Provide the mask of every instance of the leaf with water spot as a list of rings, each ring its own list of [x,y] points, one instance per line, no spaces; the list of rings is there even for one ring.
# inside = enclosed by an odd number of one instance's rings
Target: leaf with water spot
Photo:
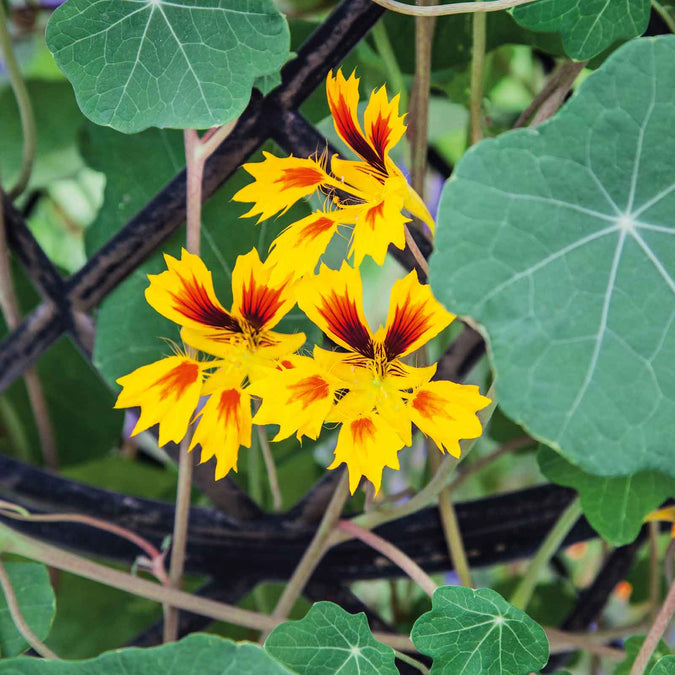
[[[455,675],[460,672],[466,675],[525,675],[538,670],[548,662],[549,646],[545,631],[525,613],[509,604],[501,595],[490,589],[472,589],[456,586],[444,586],[435,591],[432,601],[432,610],[419,617],[413,626],[411,638],[416,648],[422,653],[433,657],[432,675]]]
[[[372,636],[365,614],[350,614],[334,603],[322,601],[314,604],[302,620],[283,623],[270,634],[265,643],[265,649],[280,662],[299,675],[321,675],[338,672],[342,675],[397,675],[394,651],[391,647],[381,644]]]
[[[653,469],[675,476],[672,441],[675,431],[675,141],[672,131],[675,121],[675,35],[632,41],[615,52],[553,119],[535,129],[517,130],[478,144],[463,157],[443,192],[438,219],[437,251],[431,259],[430,282],[438,298],[454,312],[475,317],[488,339],[490,356],[497,375],[496,386],[501,409],[536,437],[559,450],[566,459],[592,474],[615,477]]]
[[[150,126],[178,128],[206,128],[232,121],[245,109],[255,78],[278,71],[288,57],[290,40],[287,22],[271,0],[95,0],[69,0],[54,12],[47,27],[47,43],[59,67],[73,84],[80,109],[95,122],[128,133],[138,132]]]
[[[571,57],[580,61],[590,59],[621,40],[627,40],[640,35],[647,29],[650,13],[650,0],[540,0],[514,8],[513,17],[520,25],[534,31],[561,33],[565,52]]]

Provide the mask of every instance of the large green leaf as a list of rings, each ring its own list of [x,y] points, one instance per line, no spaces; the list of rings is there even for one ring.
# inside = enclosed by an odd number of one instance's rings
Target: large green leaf
[[[46,638],[49,633],[55,611],[55,598],[45,566],[33,563],[4,563],[9,578],[23,617],[38,638],[42,640]],[[4,593],[0,590],[0,655],[4,658],[16,656],[20,654],[28,648],[28,644],[15,626],[9,611]]]
[[[344,675],[396,675],[395,657],[393,649],[380,643],[372,636],[365,614],[350,614],[334,603],[322,601],[314,604],[302,620],[286,622],[274,629],[265,642],[265,648],[274,657],[299,675],[322,675],[326,673],[340,673]]]
[[[151,129],[133,137],[90,125],[85,145],[85,158],[96,168],[106,174],[107,181],[104,204],[95,223],[91,226],[87,242],[89,250],[99,246],[113,234],[125,220],[137,212],[182,166],[182,133]],[[94,362],[111,386],[116,389],[115,379],[134,369],[169,354],[171,349],[162,338],[179,339],[178,327],[153,310],[145,300],[144,291],[148,284],[147,275],[159,273],[166,269],[163,252],[179,257],[185,236],[182,228],[174,235],[103,302],[98,314]],[[252,219],[239,219],[250,208],[245,204],[231,202],[232,195],[251,180],[248,174],[240,170],[204,207],[202,214],[202,257],[213,274],[216,291],[223,304],[231,302],[230,275],[238,255],[247,253],[255,245],[263,258],[274,236],[291,222],[308,214],[308,207],[301,202],[280,218],[256,225]],[[304,331],[309,336],[312,327],[299,310],[295,309],[280,324],[279,330],[289,332]]]
[[[675,101],[670,94],[675,87],[675,36],[633,41],[622,47],[582,84],[578,93],[553,119],[535,129],[517,130],[478,144],[464,156],[444,190],[439,211],[437,249],[431,260],[430,282],[438,298],[456,313],[473,316],[484,328],[497,378],[498,397],[503,411],[587,472],[603,475],[627,475],[646,470],[658,470],[675,476],[671,438],[675,432],[675,281],[675,228],[671,217],[675,206],[675,138],[671,133],[675,120]]]
[[[62,661],[48,661],[30,658],[20,658],[0,662],[0,673],[16,675],[216,675],[289,675],[289,671],[273,659],[260,646],[250,643],[236,643],[212,635],[193,634],[178,642],[147,649],[131,648],[112,651],[90,660],[74,662]]]
[[[658,507],[669,497],[675,497],[675,479],[656,471],[647,471],[624,477],[604,478],[587,473],[568,462],[557,453],[543,445],[539,450],[538,459],[542,473],[554,483],[576,489],[579,494],[583,511],[590,524],[605,539],[615,545],[623,545],[631,542],[637,537],[646,515]]]
[[[414,624],[411,636],[414,645],[422,653],[433,657],[432,675],[455,675],[460,672],[466,675],[525,675],[543,667],[548,660],[549,646],[544,630],[526,614],[512,606],[497,593],[490,589],[475,590],[457,586],[443,586],[434,593],[431,611],[424,614]]]
[[[630,39],[640,35],[647,29],[650,13],[650,0],[539,0],[513,9],[513,16],[520,25],[534,31],[556,32],[561,34],[565,51],[572,58],[580,61],[587,60],[600,53],[618,41]]]
[[[645,636],[634,636],[627,639],[625,643],[626,657],[617,667],[613,675],[629,675],[634,662],[644,641]],[[661,659],[670,655],[672,652],[664,640],[660,640],[655,650],[646,667],[645,672],[650,673],[650,668],[653,668]]]
[[[671,655],[660,659],[651,671],[649,671],[649,675],[673,675],[675,672],[675,655]]]
[[[235,119],[247,105],[255,78],[279,70],[289,54],[289,30],[285,19],[269,0],[69,0],[54,12],[47,27],[47,43],[61,69],[72,83],[81,109],[92,121],[129,133],[137,132],[150,126],[180,128],[206,128]]]

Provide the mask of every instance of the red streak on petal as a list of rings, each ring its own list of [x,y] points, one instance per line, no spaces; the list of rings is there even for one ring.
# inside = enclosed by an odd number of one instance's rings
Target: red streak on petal
[[[159,394],[161,399],[165,399],[170,395],[175,399],[180,398],[188,388],[198,380],[199,376],[199,368],[198,364],[190,362],[183,362],[171,370],[156,382],[156,386],[160,388]]]
[[[327,323],[331,331],[357,352],[368,358],[374,358],[373,343],[368,329],[361,321],[356,308],[356,303],[346,295],[339,295],[333,290],[330,294],[321,298],[321,306],[317,307],[320,314]]]
[[[323,174],[320,170],[310,167],[290,167],[282,170],[282,175],[273,182],[282,184],[282,188],[303,188],[316,186],[320,185],[324,178]]]
[[[386,357],[391,360],[399,356],[425,332],[430,327],[430,317],[425,312],[423,305],[411,306],[407,302],[397,306],[391,324],[388,328],[384,342]]]
[[[350,424],[351,433],[355,443],[362,443],[374,436],[375,430],[375,426],[372,420],[366,417],[364,417],[353,420]]]
[[[330,394],[330,389],[328,384],[319,374],[302,379],[295,384],[288,386],[293,393],[292,398],[299,400],[302,404],[303,409],[307,408],[311,403],[327,398]]]
[[[170,295],[174,301],[173,309],[187,318],[211,327],[223,328],[235,332],[241,332],[238,322],[230,314],[214,304],[210,298],[205,288],[193,275],[191,279],[180,277],[183,286],[178,293]]]
[[[302,228],[299,238],[299,243],[313,240],[322,234],[335,226],[335,222],[325,217],[319,217]]]
[[[229,389],[221,392],[218,404],[218,412],[219,418],[223,419],[224,423],[228,423],[230,421],[236,421],[241,398],[241,394],[239,390],[235,389]]]
[[[383,217],[384,207],[384,202],[380,202],[375,206],[367,210],[365,215],[365,219],[366,223],[371,229],[375,229],[376,220]]]
[[[285,285],[275,289],[264,286],[258,286],[252,273],[248,285],[244,284],[242,292],[242,303],[240,311],[242,315],[254,329],[259,330],[263,328],[272,319],[283,304],[281,297]]]
[[[412,402],[413,407],[419,411],[421,415],[430,419],[434,417],[443,415],[447,416],[447,413],[444,399],[429,391],[420,389],[417,393]]]
[[[371,126],[370,131],[370,138],[384,167],[384,161],[385,151],[389,141],[391,131],[388,118],[383,118],[379,113],[377,118]]]

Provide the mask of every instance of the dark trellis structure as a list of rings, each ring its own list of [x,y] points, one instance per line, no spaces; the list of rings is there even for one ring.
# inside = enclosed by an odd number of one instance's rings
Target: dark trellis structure
[[[63,279],[33,237],[19,211],[3,196],[8,242],[42,297],[42,303],[0,345],[0,391],[4,390],[66,332],[89,357],[92,345],[91,322],[87,315],[185,220],[185,172],[181,172],[71,278]],[[208,576],[211,580],[199,591],[206,596],[234,603],[260,581],[288,579],[303,553],[335,483],[338,472],[331,472],[291,510],[281,515],[265,514],[231,483],[221,481],[229,492],[224,510],[192,508],[186,564],[188,572]],[[256,91],[233,131],[205,165],[203,199],[208,199],[254,151],[270,138],[295,156],[308,156],[327,143],[297,109],[376,23],[385,10],[368,0],[343,0],[282,71],[282,84],[264,98]],[[531,556],[573,497],[572,491],[554,486],[542,486],[456,506],[471,565],[478,567]],[[174,505],[125,496],[75,483],[0,455],[0,494],[37,512],[73,511],[86,513],[120,524],[159,544],[172,530]],[[334,599],[349,610],[367,610],[374,628],[385,624],[357,600],[343,583],[353,580],[398,576],[399,570],[359,542],[349,541],[331,550],[319,567],[305,593],[312,599]],[[451,570],[437,509],[430,508],[378,528],[378,532],[405,551],[427,571]],[[20,530],[82,552],[132,563],[138,551],[112,535],[78,525],[21,524]],[[594,584],[586,590],[563,626],[577,631],[586,629],[600,615],[615,584],[626,574],[640,542],[617,550],[607,561]],[[460,381],[484,352],[484,344],[476,333],[467,327],[442,358],[438,368],[444,377]],[[596,536],[583,518],[566,538],[565,545]],[[181,628],[184,632],[205,626],[204,619],[183,612]],[[161,637],[154,628],[136,640],[136,644],[151,645]],[[408,250],[396,256],[411,269],[414,263]],[[418,242],[424,253],[429,253],[426,241]]]

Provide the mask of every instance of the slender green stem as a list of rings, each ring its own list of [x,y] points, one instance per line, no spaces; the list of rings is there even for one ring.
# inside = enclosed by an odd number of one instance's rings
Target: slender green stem
[[[23,139],[23,153],[21,169],[16,183],[9,191],[10,198],[14,199],[24,191],[29,181],[33,166],[37,142],[35,119],[29,95],[17,61],[13,52],[6,13],[3,5],[0,1],[0,51],[6,66],[19,110],[22,125]]]
[[[215,127],[207,131],[202,138],[197,151],[199,157],[203,162],[211,156],[219,146],[230,134],[238,122],[238,118],[219,127]]]
[[[394,0],[372,0],[376,3],[394,12],[419,17],[432,17],[471,13],[498,11],[537,1],[538,0],[492,0],[481,2],[459,2],[432,7],[413,6]]]
[[[349,520],[344,520],[337,523],[337,528],[352,535],[383,555],[394,563],[402,570],[431,597],[438,587],[428,574],[408,556],[395,546],[381,537]]]
[[[383,20],[382,19],[376,23],[371,32],[377,51],[385,66],[387,72],[387,76],[394,90],[400,94],[400,111],[407,111],[409,102],[407,90],[404,77],[401,71]]]
[[[522,610],[526,609],[543,570],[553,556],[560,547],[565,538],[582,514],[582,511],[579,498],[577,496],[562,514],[541,545],[535,556],[530,563],[524,576],[510,599],[511,604]]]
[[[651,5],[655,10],[661,17],[668,28],[672,33],[675,33],[675,20],[668,10],[661,3],[656,0],[651,0]]]
[[[404,224],[404,230],[406,243],[419,267],[426,276],[428,276],[429,268],[427,260],[425,259],[413,237],[407,224]]]
[[[483,138],[482,127],[482,108],[484,71],[486,47],[486,13],[476,13],[473,15],[472,44],[471,78],[470,87],[469,124],[469,138],[471,146]]]
[[[259,425],[255,425],[258,437],[262,455],[265,464],[271,495],[272,493],[274,511],[279,512],[282,508],[283,500],[273,455],[271,449],[266,427]]]
[[[329,546],[331,535],[342,514],[346,502],[349,496],[348,472],[344,469],[342,474],[315,534],[282,594],[271,616],[277,620],[285,619]],[[266,631],[261,638],[261,643],[268,636]]]
[[[454,568],[459,578],[461,585],[470,588],[474,587],[473,579],[455,510],[451,495],[452,494],[449,488],[444,488],[439,495],[439,509],[449,553]]]
[[[658,540],[659,536],[659,523],[655,521],[648,522],[649,538],[649,587],[650,609],[650,617],[652,621],[656,618],[659,607],[661,580],[661,572],[659,562]]]
[[[394,649],[396,658],[416,669],[424,675],[429,675],[430,671],[423,663],[401,651],[395,650]]]
[[[10,615],[15,626],[19,632],[30,646],[44,659],[58,660],[58,656],[43,643],[35,634],[24,618],[22,613],[10,579],[3,562],[0,558],[0,585],[2,588]]]

